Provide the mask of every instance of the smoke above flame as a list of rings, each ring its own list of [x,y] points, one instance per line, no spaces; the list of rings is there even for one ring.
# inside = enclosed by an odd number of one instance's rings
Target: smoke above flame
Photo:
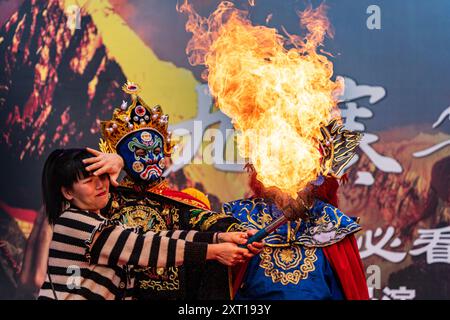
[[[321,173],[321,158],[318,141],[321,136],[320,126],[328,123],[332,117],[338,116],[337,99],[343,88],[341,81],[332,81],[333,66],[326,56],[318,52],[326,35],[333,36],[330,23],[326,17],[326,8],[323,4],[316,9],[309,8],[298,13],[301,26],[307,30],[305,38],[285,32],[283,36],[277,29],[252,24],[248,17],[248,12],[235,7],[233,3],[226,1],[220,3],[215,11],[207,18],[199,16],[187,0],[177,9],[189,16],[185,29],[193,34],[185,50],[192,65],[202,65],[206,67],[202,76],[207,80],[212,95],[221,111],[232,119],[235,128],[239,133],[237,144],[241,157],[248,158],[257,171],[257,179],[267,187],[277,187],[293,198]]]

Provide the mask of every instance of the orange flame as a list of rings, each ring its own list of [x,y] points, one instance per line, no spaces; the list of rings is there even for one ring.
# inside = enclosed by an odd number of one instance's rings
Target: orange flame
[[[322,5],[315,10],[311,8],[299,13],[301,26],[306,28],[307,34],[304,39],[297,35],[282,36],[276,29],[263,26],[254,26],[248,18],[248,12],[235,8],[234,4],[227,1],[221,2],[215,11],[207,18],[199,16],[186,0],[178,10],[188,15],[186,30],[193,34],[186,48],[190,63],[194,65],[202,64],[207,66],[203,76],[208,82],[210,90],[222,112],[230,117],[235,127],[240,133],[237,146],[242,157],[250,159],[258,174],[257,178],[267,187],[277,187],[293,198],[321,173],[321,155],[318,148],[318,140],[321,136],[320,126],[328,123],[335,114],[338,94],[344,87],[341,82],[331,80],[333,73],[333,66],[326,56],[317,53],[317,48],[322,45],[325,35],[332,35],[331,26],[326,17],[326,7]]]

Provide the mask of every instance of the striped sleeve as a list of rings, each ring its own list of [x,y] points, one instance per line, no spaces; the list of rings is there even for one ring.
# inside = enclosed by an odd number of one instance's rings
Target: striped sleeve
[[[167,231],[162,231],[155,234],[161,236],[168,237],[172,239],[181,239],[186,241],[195,242],[203,242],[211,244],[218,243],[217,236],[218,233],[214,232],[200,232],[193,230],[186,231],[182,230],[171,230]]]
[[[181,232],[174,237],[174,232],[169,236],[162,236],[153,232],[148,232],[144,235],[138,234],[129,229],[124,228],[122,225],[117,225],[106,219],[103,223],[99,224],[92,233],[90,238],[86,242],[87,247],[86,256],[91,264],[107,265],[111,266],[120,265],[131,265],[145,267],[161,267],[165,268],[185,264],[197,264],[206,260],[207,243],[201,242],[190,242],[195,240],[199,237],[197,233],[187,232]],[[213,234],[207,236],[213,238]]]

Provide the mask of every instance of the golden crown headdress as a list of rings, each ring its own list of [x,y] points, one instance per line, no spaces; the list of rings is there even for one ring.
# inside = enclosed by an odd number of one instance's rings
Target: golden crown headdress
[[[168,124],[169,116],[163,113],[162,108],[158,105],[150,108],[138,95],[141,89],[140,86],[132,82],[128,81],[122,87],[123,91],[131,96],[131,103],[128,107],[127,101],[123,101],[120,107],[115,109],[111,120],[101,122],[101,131],[103,139],[100,139],[99,147],[102,152],[111,153],[116,153],[116,147],[124,137],[131,133],[144,129],[154,130],[160,134],[164,140],[164,155],[168,157],[172,152],[173,146],[171,142],[171,134],[168,130]]]
[[[356,153],[356,149],[361,141],[362,135],[361,133],[344,129],[344,125],[338,123],[338,119],[333,119],[328,124],[323,126],[320,128],[322,137],[319,144],[323,159],[322,160],[322,176],[331,175],[335,177],[339,176],[341,172],[350,161]]]

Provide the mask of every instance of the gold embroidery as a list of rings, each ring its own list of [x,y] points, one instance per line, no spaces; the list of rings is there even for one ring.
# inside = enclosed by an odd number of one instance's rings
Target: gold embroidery
[[[230,216],[225,214],[219,214],[215,213],[206,219],[206,221],[202,224],[201,229],[201,231],[206,231],[214,224],[220,219],[227,218],[231,217]]]
[[[265,238],[265,245],[274,248],[285,248],[293,245],[297,245],[309,247],[325,247],[331,245],[340,241],[348,235],[360,231],[362,227],[358,226],[358,219],[355,223],[350,217],[340,213],[338,208],[325,204],[321,211],[317,212],[311,223],[306,222],[306,224],[300,219],[295,221],[296,227],[292,229],[292,222],[286,223],[286,235],[281,235],[274,232]],[[271,218],[267,218],[268,213],[266,211],[268,205],[263,203],[262,209],[257,212],[253,212],[257,204],[261,204],[260,199],[253,199],[249,200],[242,200],[236,204],[241,207],[238,215],[245,215],[247,221],[240,224],[245,228],[254,228],[261,229],[269,223]],[[320,240],[319,234],[323,234],[330,239],[324,241]],[[299,232],[302,225],[306,226],[305,227],[299,236]],[[263,224],[262,221],[269,221]],[[247,207],[251,204],[250,208]]]
[[[179,228],[179,209],[175,207],[172,207],[171,214],[173,226],[172,224],[172,230],[178,230]]]
[[[274,257],[277,265],[282,267],[285,270],[296,267],[300,262],[302,257],[301,254],[301,250],[299,253],[299,257],[296,257],[296,255],[293,248],[292,247],[290,248],[284,248],[276,250],[280,254],[276,254]]]
[[[155,273],[160,279],[154,279],[150,278],[147,280],[141,280],[139,284],[141,289],[152,289],[158,291],[164,291],[169,290],[167,291],[179,290],[180,286],[179,287],[178,267],[171,267],[166,269],[162,268],[149,268],[145,270],[145,274],[147,275]]]
[[[243,212],[246,212],[246,214],[248,222],[252,224],[260,229],[264,228],[267,224],[271,223],[273,219],[271,215],[267,212],[267,208],[265,205],[264,201],[261,199],[255,199],[251,201],[252,207],[248,209],[244,206],[242,209]],[[253,214],[254,210],[257,205],[258,204],[263,204],[262,209],[263,210],[259,211],[256,217],[256,222],[253,218]],[[247,200],[242,200],[245,201]]]
[[[226,231],[227,232],[243,232],[247,230],[247,228],[246,228],[240,224],[236,223],[232,223],[228,228]]]
[[[179,230],[180,209],[162,199],[162,201],[153,200],[148,198],[138,198],[121,194],[116,196],[112,203],[113,213],[112,219],[121,221],[129,227],[142,227],[143,232],[151,231],[158,232],[168,230]],[[173,267],[171,268],[135,268],[135,273],[142,273],[141,278],[136,285],[142,289],[151,289],[155,291],[172,291],[180,289],[180,285],[179,272],[178,268]],[[113,204],[115,201],[117,205],[116,209]]]
[[[144,232],[151,230],[157,232],[167,230],[167,225],[165,221],[161,216],[156,210],[152,208],[147,206],[138,205],[136,206],[131,206],[123,208],[118,215],[121,216],[124,222],[127,226],[134,227],[142,227]],[[113,219],[115,218],[113,215]]]
[[[157,274],[161,276],[164,274],[164,268],[160,267],[156,269]]]
[[[210,211],[204,211],[200,213],[196,216],[194,216],[191,218],[189,223],[194,226],[199,223],[204,216],[211,213]]]
[[[273,283],[281,282],[284,286],[290,283],[294,284],[298,284],[300,280],[307,279],[309,273],[315,270],[314,262],[318,260],[315,254],[316,248],[305,248],[305,257],[302,257],[301,248],[298,246],[291,246],[287,248],[273,248],[265,246],[263,250],[260,254],[261,259],[260,266],[265,269],[264,274],[272,279]],[[297,268],[291,272],[283,272],[286,270],[294,269]]]
[[[262,225],[267,225],[271,223],[273,219],[269,214],[265,213],[264,212],[260,219]]]
[[[190,225],[196,227],[200,227],[200,231],[206,231],[214,224],[220,219],[224,218],[228,218],[231,216],[230,215],[223,213],[218,213],[207,210],[200,212],[197,216],[193,216],[190,220]],[[204,222],[199,226],[197,225],[205,218],[206,218]]]
[[[161,182],[156,184],[156,185],[151,186],[148,188],[147,189],[148,192],[157,193],[155,194],[160,194],[165,190],[169,188],[167,180],[162,180]]]

